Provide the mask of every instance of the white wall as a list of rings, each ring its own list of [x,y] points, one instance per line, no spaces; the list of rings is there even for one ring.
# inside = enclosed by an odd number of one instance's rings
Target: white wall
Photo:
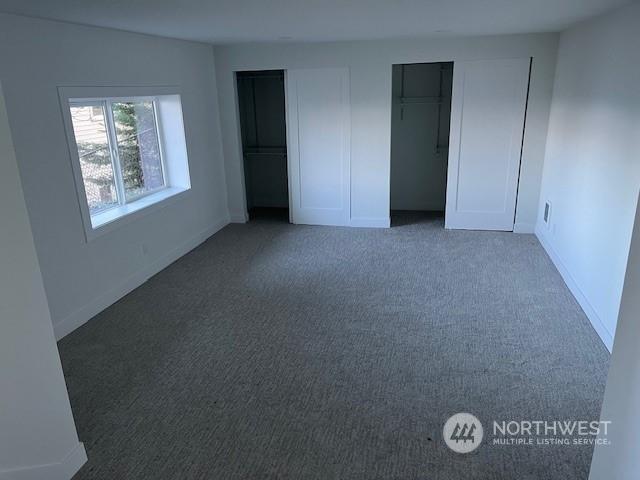
[[[25,478],[55,480],[69,479],[86,460],[85,448],[78,441],[54,336],[23,195],[6,114],[4,98],[0,88],[0,217],[2,221],[0,234],[0,478]]]
[[[224,167],[222,159],[212,47],[207,45],[8,15],[0,15],[0,79],[4,86],[8,113],[34,237],[56,334],[60,336],[84,322],[223,226],[228,220]],[[96,85],[159,85],[178,86],[181,90],[192,189],[179,200],[87,243],[84,238],[57,90],[57,86],[91,86]]]
[[[616,325],[640,180],[640,63],[637,58],[640,44],[640,5],[636,4],[572,28],[561,35],[543,179],[540,200],[542,206],[547,199],[552,202],[551,222],[548,230],[539,218],[537,233],[603,340],[610,348]]]
[[[607,438],[612,444],[605,446],[595,446],[589,480],[613,479],[620,480],[637,480],[640,476],[640,455],[638,455],[638,433],[640,427],[640,358],[638,343],[640,336],[640,207],[635,214],[635,227],[633,232],[629,257],[623,290],[620,312],[602,409],[601,420],[611,422]]]
[[[448,153],[448,142],[450,125],[452,82],[452,65],[437,63],[426,64],[394,65],[392,85],[391,168],[390,205],[392,210],[444,211],[447,179]],[[442,88],[443,103],[439,105],[432,103],[414,103],[402,105],[402,97],[438,97]],[[445,69],[442,73],[441,83],[441,68]]]
[[[448,61],[497,58],[534,57],[529,106],[516,219],[516,231],[533,231],[537,215],[540,181],[544,156],[549,108],[551,98],[557,41],[555,34],[472,37],[412,40],[326,43],[322,44],[282,44],[225,46],[215,48],[216,69],[230,212],[233,221],[243,221],[246,208],[244,198],[240,139],[233,71],[245,70],[307,68],[329,66],[346,66],[350,68],[351,96],[351,220],[354,225],[384,226],[389,224],[389,208],[392,64]]]

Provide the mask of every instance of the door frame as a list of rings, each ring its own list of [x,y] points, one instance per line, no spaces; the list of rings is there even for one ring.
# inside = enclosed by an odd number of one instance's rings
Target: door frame
[[[288,69],[284,69],[284,78],[285,120],[286,151],[287,169],[288,193],[289,210],[288,215],[290,224],[294,224],[293,215],[292,179],[293,179],[290,159],[291,157],[290,126],[291,120],[289,110],[289,73]]]

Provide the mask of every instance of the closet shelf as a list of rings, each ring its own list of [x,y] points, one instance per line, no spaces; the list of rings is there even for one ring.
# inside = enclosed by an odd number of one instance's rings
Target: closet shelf
[[[430,104],[433,105],[441,105],[445,103],[445,101],[450,99],[447,97],[438,97],[419,96],[417,97],[399,97],[400,101],[400,105]]]
[[[277,146],[275,147],[248,147],[244,148],[244,155],[282,155],[286,156],[287,151],[285,146]]]

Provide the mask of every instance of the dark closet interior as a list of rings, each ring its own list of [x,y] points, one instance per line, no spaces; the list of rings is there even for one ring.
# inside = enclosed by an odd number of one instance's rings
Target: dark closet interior
[[[390,202],[392,225],[403,223],[409,219],[424,217],[444,217],[447,178],[453,66],[453,62],[429,63],[393,65],[392,78],[391,181],[391,195]]]
[[[250,220],[258,218],[289,221],[289,204],[287,162],[284,71],[280,70],[237,72],[237,85],[243,153],[247,208]]]

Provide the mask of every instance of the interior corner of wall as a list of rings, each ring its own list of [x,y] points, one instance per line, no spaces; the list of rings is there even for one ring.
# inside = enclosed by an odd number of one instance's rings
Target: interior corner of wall
[[[233,223],[247,223],[248,221],[248,216],[246,212],[230,212],[229,217],[230,215],[230,222]]]

